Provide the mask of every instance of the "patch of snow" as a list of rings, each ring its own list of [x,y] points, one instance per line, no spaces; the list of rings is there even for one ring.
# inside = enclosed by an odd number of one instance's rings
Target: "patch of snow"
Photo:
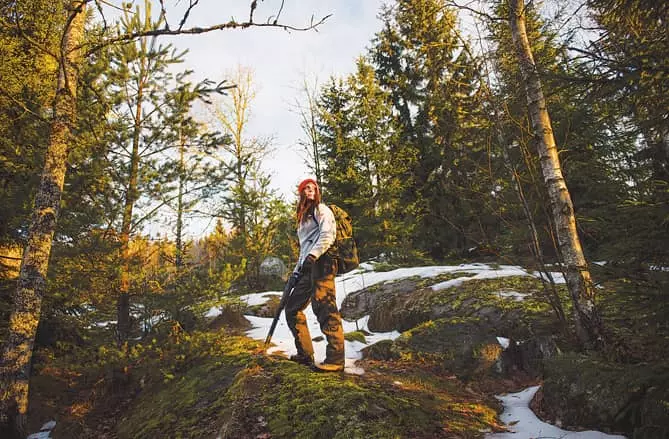
[[[542,421],[533,413],[529,407],[530,402],[536,393],[540,386],[532,386],[520,392],[495,396],[504,404],[504,410],[500,418],[506,425],[513,424],[509,427],[512,431],[508,432],[486,434],[485,439],[518,439],[541,438],[588,439],[625,439],[625,436],[615,435],[611,435],[595,431],[588,431],[574,432],[563,430],[557,427]]]
[[[470,264],[461,270],[462,271],[477,273],[473,276],[465,276],[455,279],[450,280],[433,285],[432,288],[435,291],[458,286],[465,281],[476,279],[493,279],[512,276],[530,276],[530,274],[519,266],[505,266],[503,265],[496,268],[481,264]]]
[[[471,280],[475,277],[462,277],[456,279],[448,280],[431,286],[433,291],[437,291],[449,288],[453,288],[459,286],[467,280]]]
[[[43,425],[40,430],[43,431],[52,430],[54,429],[56,425],[56,421],[54,420],[50,420],[52,421],[49,421],[44,424]]]
[[[50,433],[56,426],[56,420],[52,420],[47,422],[43,425],[38,433],[34,433],[29,435],[26,439],[51,439]]]
[[[653,265],[649,267],[650,272],[651,271],[658,271],[665,272],[669,271],[669,267],[668,267],[661,266]]]
[[[553,280],[556,284],[562,284],[566,283],[566,281],[563,274],[559,272],[550,272],[551,276]],[[542,272],[534,272],[533,274],[534,276],[547,282],[549,281]]]
[[[220,308],[220,307],[215,306],[215,307],[210,308],[205,315],[205,317],[211,318],[219,316],[222,312]]]
[[[244,301],[248,306],[252,306],[264,304],[273,296],[280,296],[284,293],[276,291],[266,291],[268,292],[257,293],[240,296],[240,300]]]
[[[528,295],[529,294],[513,291],[505,291],[501,292],[498,292],[498,295],[503,298],[512,298],[517,301],[523,301]]]

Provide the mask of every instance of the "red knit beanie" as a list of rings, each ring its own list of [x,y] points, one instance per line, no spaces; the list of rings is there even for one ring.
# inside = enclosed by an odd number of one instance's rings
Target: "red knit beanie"
[[[307,184],[311,183],[315,185],[316,187],[317,192],[321,192],[320,191],[318,184],[314,179],[308,178],[304,180],[298,185],[298,193],[302,193]]]

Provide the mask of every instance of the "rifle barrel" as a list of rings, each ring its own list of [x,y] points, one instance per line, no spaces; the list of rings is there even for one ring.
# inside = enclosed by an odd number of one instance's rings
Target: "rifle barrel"
[[[286,303],[292,292],[294,288],[301,276],[301,272],[296,276],[291,275],[285,287],[277,310],[271,325],[267,336],[265,340],[265,346],[269,345],[274,332],[280,317],[281,313],[285,307]]]

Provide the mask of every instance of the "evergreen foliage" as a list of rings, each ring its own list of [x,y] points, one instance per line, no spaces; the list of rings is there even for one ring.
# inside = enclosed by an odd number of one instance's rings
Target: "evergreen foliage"
[[[67,146],[67,170],[44,296],[37,333],[37,370],[58,355],[91,355],[83,350],[99,345],[97,373],[109,375],[108,385],[129,374],[123,367],[158,367],[163,352],[171,351],[160,380],[173,385],[191,351],[184,337],[198,333],[197,362],[223,346],[202,333],[210,324],[205,314],[213,307],[239,312],[239,294],[270,288],[259,269],[265,257],[276,256],[290,268],[298,256],[292,201],[278,197],[262,164],[273,141],[253,136],[247,130],[254,94],[250,70],[222,82],[196,81],[181,66],[184,54],[150,36],[97,48],[77,70],[76,114]],[[561,262],[520,71],[508,22],[507,1],[488,1],[491,15],[479,42],[462,36],[459,12],[449,0],[395,0],[380,10],[381,27],[348,76],[331,78],[311,96],[303,116],[312,166],[323,188],[324,202],[338,204],[351,215],[361,261],[378,259],[377,271],[405,265],[487,258],[546,270],[544,263]],[[589,0],[574,15],[591,21],[592,43],[579,43],[583,28],[564,33],[565,22],[548,19],[534,3],[525,9],[529,40],[542,83],[563,170],[578,221],[580,238],[589,261],[608,261],[596,274],[615,278],[598,297],[607,324],[614,325],[611,316],[638,300],[633,329],[618,331],[627,338],[646,326],[643,307],[665,294],[663,271],[669,262],[669,40],[667,3],[648,0]],[[5,341],[18,270],[48,144],[66,2],[33,0],[0,3],[0,340]],[[164,17],[151,14],[149,1],[134,11],[125,7],[120,23],[110,28],[89,20],[84,37],[86,45],[120,33],[162,30]],[[555,311],[561,329],[574,325],[564,313],[572,310],[564,290],[541,283],[541,309]],[[436,306],[456,306],[486,289],[474,281],[457,297],[397,312],[429,312]],[[217,93],[219,131],[213,131],[194,115],[198,106],[206,107]],[[185,231],[199,215],[217,219],[213,232],[192,238]],[[305,377],[272,363],[263,364],[288,382],[303,383]],[[663,330],[664,308],[652,311],[653,325]],[[118,341],[133,340],[111,348],[119,324],[128,324]],[[253,347],[234,353],[234,371]],[[276,432],[291,428],[278,413]],[[161,236],[147,231],[162,225]],[[646,349],[640,336],[634,343]]]

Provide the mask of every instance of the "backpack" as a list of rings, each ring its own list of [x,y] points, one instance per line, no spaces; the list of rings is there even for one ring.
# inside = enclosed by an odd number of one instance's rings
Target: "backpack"
[[[337,274],[343,274],[351,271],[359,266],[359,259],[357,247],[353,235],[352,219],[347,212],[335,204],[329,204],[328,206],[332,211],[334,215],[336,223],[336,236],[334,244],[328,249],[327,253],[337,261]]]

